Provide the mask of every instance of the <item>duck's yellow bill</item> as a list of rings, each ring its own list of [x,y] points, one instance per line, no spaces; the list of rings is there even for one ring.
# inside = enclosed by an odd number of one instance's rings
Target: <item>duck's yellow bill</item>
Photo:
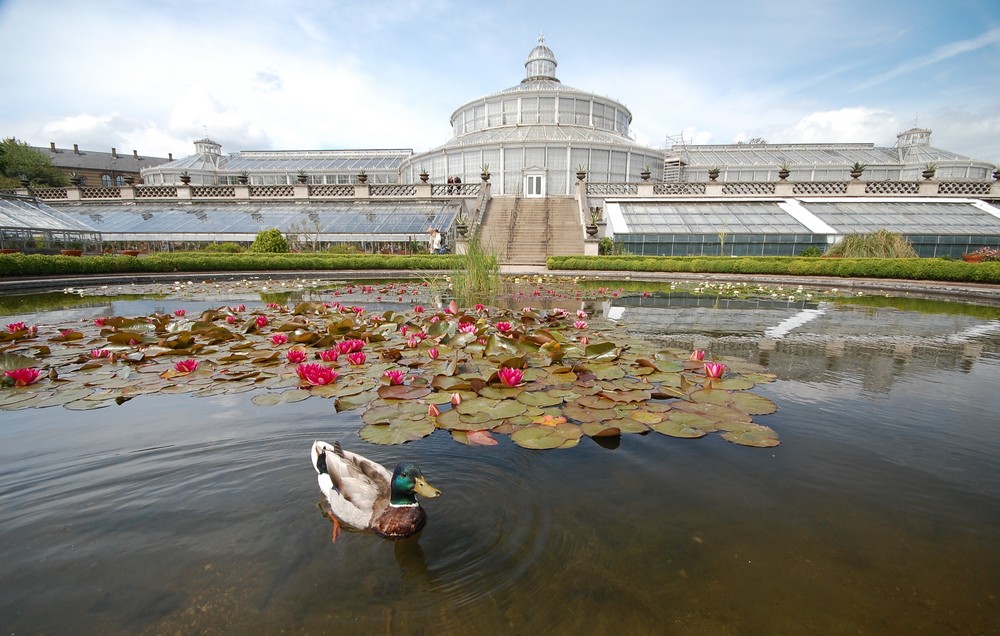
[[[440,496],[441,492],[432,486],[421,476],[416,478],[414,489],[417,493],[425,497],[432,498]]]

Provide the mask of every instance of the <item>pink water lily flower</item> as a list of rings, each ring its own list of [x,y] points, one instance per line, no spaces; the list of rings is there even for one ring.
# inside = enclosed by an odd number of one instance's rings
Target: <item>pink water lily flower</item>
[[[287,343],[288,339],[287,335],[283,333],[275,333],[270,337],[271,342],[276,345],[279,345]]]
[[[338,343],[338,348],[341,354],[346,354],[361,351],[365,346],[365,342],[359,339],[349,339]]]
[[[577,329],[581,330],[586,329],[588,328],[588,324],[586,321],[582,320],[578,320],[574,322],[574,327]]]
[[[717,379],[721,379],[726,370],[726,366],[722,363],[708,362],[704,362],[704,373],[708,378]]]
[[[435,347],[433,347],[427,350],[428,355],[431,360],[436,360],[439,356],[439,350]]]
[[[471,322],[466,322],[461,324],[460,324],[458,328],[459,332],[466,333],[476,333],[476,325]]]
[[[419,337],[414,334],[410,336],[407,342],[409,348],[417,348],[420,344],[421,341]]]
[[[524,372],[520,369],[509,367],[501,367],[498,372],[498,377],[503,385],[509,387],[515,387],[521,384],[523,381]]]
[[[414,312],[417,313],[422,313],[426,310],[425,309],[422,305],[416,305],[414,308]]]
[[[512,326],[510,322],[505,321],[501,321],[496,324],[497,330],[502,334],[508,334],[512,330]]]
[[[198,361],[191,359],[188,359],[177,362],[174,366],[174,369],[179,372],[185,374],[193,372],[197,369],[199,365]]]
[[[690,354],[689,360],[699,362],[704,360],[705,355],[705,351],[696,349]]]
[[[269,322],[267,316],[261,315],[256,316],[256,323],[259,328],[265,327]]]
[[[335,371],[330,367],[324,365],[313,363],[300,364],[295,371],[302,382],[311,386],[323,386],[333,383],[339,377],[339,373]]]
[[[586,319],[588,316],[587,312],[583,310],[577,310],[576,313],[577,318],[582,319]]]
[[[457,392],[452,394],[450,401],[453,406],[457,406],[461,404],[462,400],[461,395]]]
[[[173,312],[175,316],[180,317],[186,316],[185,315],[187,310],[183,309],[178,309]]]
[[[406,375],[405,371],[397,369],[390,370],[387,370],[381,375],[388,380],[390,385],[400,385],[404,382]]]
[[[36,368],[18,368],[20,369],[9,370],[4,372],[4,376],[13,379],[15,386],[22,387],[35,383],[41,377],[41,371]]]
[[[339,356],[339,351],[336,349],[328,349],[320,352],[319,355],[320,359],[325,362],[336,362]]]
[[[234,324],[236,321],[236,317],[233,315],[227,315],[226,318],[226,322],[230,324]]]
[[[437,405],[433,404],[429,404],[428,411],[428,416],[435,417],[441,415],[440,409]]]
[[[287,360],[291,363],[300,363],[304,362],[307,358],[306,352],[300,349],[296,349],[292,348],[294,349],[289,349],[286,353]]]
[[[95,349],[91,351],[92,358],[106,358],[111,357],[111,351],[105,348]]]
[[[359,365],[364,364],[366,360],[366,356],[364,352],[358,351],[359,352],[354,352],[347,355],[348,361],[353,365]]]
[[[22,320],[22,322],[11,323],[7,325],[8,332],[13,333],[26,330],[27,328],[26,324]]]

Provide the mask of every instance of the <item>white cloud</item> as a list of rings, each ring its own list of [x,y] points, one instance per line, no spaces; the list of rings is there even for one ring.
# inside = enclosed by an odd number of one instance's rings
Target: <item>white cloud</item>
[[[849,107],[835,110],[814,112],[804,116],[787,128],[775,130],[769,141],[774,143],[865,142],[874,142],[878,145],[892,145],[898,132],[902,130],[900,122],[892,112],[886,110],[863,107]]]

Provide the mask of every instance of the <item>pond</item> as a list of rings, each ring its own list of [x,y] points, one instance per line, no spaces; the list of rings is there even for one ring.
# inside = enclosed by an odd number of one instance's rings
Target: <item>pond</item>
[[[704,349],[712,356],[763,364],[778,376],[752,390],[779,405],[776,413],[753,418],[780,434],[781,446],[754,448],[728,443],[717,435],[682,440],[653,432],[591,439],[565,450],[531,451],[500,435],[496,446],[466,447],[441,430],[406,445],[373,445],[358,438],[359,416],[318,398],[258,407],[251,391],[205,397],[157,392],[97,410],[42,408],[0,411],[0,529],[0,622],[8,633],[154,633],[699,634],[996,634],[1000,616],[1000,314],[996,308],[940,302],[795,294],[733,299],[725,294],[655,291],[547,302],[615,321],[630,334],[664,349]],[[416,537],[394,542],[348,531],[332,544],[308,450],[320,438],[390,466],[403,459],[415,460],[442,497],[422,501],[430,521]],[[49,297],[40,312],[21,302],[5,312],[8,321],[64,326],[110,315],[141,316],[185,307],[189,313],[240,302],[262,304],[260,289],[191,291],[181,285],[152,293],[109,290],[107,296],[69,295],[61,307]],[[339,298],[380,311],[410,307],[421,299],[377,300],[370,295]],[[290,297],[332,298],[327,291],[290,292]]]

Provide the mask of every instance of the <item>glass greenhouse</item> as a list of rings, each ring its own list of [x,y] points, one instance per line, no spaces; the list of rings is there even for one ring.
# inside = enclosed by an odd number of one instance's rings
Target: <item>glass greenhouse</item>
[[[910,241],[920,257],[957,257],[985,246],[994,247],[1000,244],[1000,209],[977,200],[878,200],[840,199],[800,199],[701,201],[606,200],[605,207],[610,234],[630,253],[645,255],[718,255],[791,256],[811,246],[823,250],[846,234],[871,233],[884,229],[901,234]]]
[[[88,224],[62,211],[58,210],[32,199],[6,195],[0,197],[0,249],[24,251],[44,251],[61,248],[75,248],[80,249],[99,246],[101,239],[100,233]]]
[[[49,229],[51,216],[60,220],[63,228],[74,228],[76,233],[115,244],[143,244],[153,247],[166,247],[173,243],[202,244],[221,242],[251,243],[261,230],[277,228],[289,238],[318,247],[336,243],[360,243],[367,247],[387,246],[426,241],[427,230],[434,228],[447,235],[461,209],[461,202],[402,201],[382,201],[378,202],[268,203],[251,204],[221,203],[190,204],[148,203],[132,205],[90,203],[62,207],[57,211],[41,203],[18,202],[19,232],[28,234],[49,231],[61,236],[70,230]],[[10,202],[2,198],[4,213]],[[37,222],[41,227],[28,227]]]

